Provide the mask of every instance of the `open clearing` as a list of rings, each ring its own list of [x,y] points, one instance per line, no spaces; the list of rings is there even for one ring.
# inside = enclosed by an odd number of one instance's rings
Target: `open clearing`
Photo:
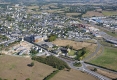
[[[82,13],[66,13],[66,16],[77,16],[81,14]]]
[[[106,16],[110,16],[117,15],[117,11],[102,11],[102,14]]]
[[[53,44],[60,46],[65,46],[69,45],[70,46],[74,46],[72,47],[76,50],[82,49],[83,47],[87,47],[87,48],[92,50],[93,49],[96,47],[96,44],[84,42],[79,42],[68,40],[64,40],[58,39],[54,41],[53,40]]]
[[[83,17],[87,17],[98,16],[105,16],[103,14],[98,12],[92,11],[88,11],[87,13],[83,15]]]
[[[26,78],[30,78],[32,80],[42,80],[48,75],[54,71],[55,69],[47,65],[34,61],[34,66],[32,67],[27,66],[27,64],[29,64],[33,61],[29,58],[19,57],[8,56],[4,55],[2,56],[0,56],[0,78],[11,80],[17,79],[18,80],[25,80]]]
[[[111,69],[117,70],[117,48],[106,47],[104,50],[103,54],[96,58],[90,61],[91,63],[101,66]]]
[[[69,71],[65,71],[63,70],[58,72],[51,80],[97,80],[97,79],[85,73],[81,72],[77,70],[72,69],[68,72]]]

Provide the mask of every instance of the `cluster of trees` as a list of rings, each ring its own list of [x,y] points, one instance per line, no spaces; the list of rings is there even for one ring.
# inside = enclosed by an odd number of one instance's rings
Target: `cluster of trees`
[[[32,57],[32,60],[35,60],[42,63],[52,66],[54,68],[58,68],[56,69],[63,70],[64,68],[68,68],[66,69],[70,70],[70,67],[66,64],[67,63],[54,56],[49,56],[45,58],[39,57]]]
[[[8,40],[8,38],[4,35],[0,35],[0,40]]]
[[[82,66],[80,62],[75,62],[73,65],[77,67],[81,67]]]
[[[57,36],[53,34],[52,33],[49,37],[48,35],[48,41],[51,42],[55,40],[56,40]]]
[[[33,49],[31,49],[30,54],[33,55],[37,54],[39,52]]]
[[[81,60],[86,53],[87,51],[85,47],[84,47],[75,53],[77,54],[75,55],[78,55],[74,58],[77,60]]]
[[[69,47],[69,49],[73,49],[73,46],[68,45],[64,47],[68,49]]]
[[[100,6],[102,10],[109,10],[116,11],[117,10],[117,6],[111,5],[113,6]]]
[[[42,80],[49,80],[60,71],[58,70],[53,71],[50,75],[49,75]]]

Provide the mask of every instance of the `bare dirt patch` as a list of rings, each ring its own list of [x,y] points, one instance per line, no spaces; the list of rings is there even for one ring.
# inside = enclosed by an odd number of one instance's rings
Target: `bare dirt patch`
[[[73,46],[74,49],[78,50],[83,48],[84,47],[88,47],[90,49],[94,48],[95,45],[97,44],[95,44],[84,42],[79,42],[68,40],[64,40],[58,39],[54,41],[53,40],[53,44],[60,46],[65,46],[70,45],[68,46]],[[93,46],[93,47],[92,47],[92,46]]]
[[[60,73],[58,73],[50,80],[97,80],[97,79],[85,73],[72,69],[69,71],[65,71],[63,70],[58,72]]]
[[[27,64],[29,64],[33,61],[29,58],[19,57],[8,56],[4,55],[6,56],[0,56],[0,77],[4,79],[13,80],[15,79],[20,80],[25,80],[26,78],[30,78],[32,80],[42,80],[48,75],[54,71],[55,69],[47,65],[34,61],[34,66],[32,67],[27,66]]]

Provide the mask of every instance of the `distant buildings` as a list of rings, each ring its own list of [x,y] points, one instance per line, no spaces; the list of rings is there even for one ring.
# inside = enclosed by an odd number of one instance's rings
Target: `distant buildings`
[[[46,34],[45,36],[31,36],[32,40],[32,42],[39,43],[37,42],[41,42],[47,39],[47,38]]]

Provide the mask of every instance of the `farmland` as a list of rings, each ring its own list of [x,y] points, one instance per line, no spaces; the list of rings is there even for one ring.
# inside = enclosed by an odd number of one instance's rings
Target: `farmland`
[[[116,51],[117,53],[117,49],[115,48],[107,47],[106,46],[102,55],[90,61],[91,63],[101,66],[111,69],[117,70],[117,62],[116,64],[117,61],[117,57],[116,59],[117,56]]]
[[[97,80],[95,78],[85,73],[72,69],[69,71],[70,72],[63,70],[58,72],[51,80]],[[84,78],[84,76],[85,76],[85,77]]]
[[[32,67],[27,66],[27,64],[29,64],[33,61],[29,58],[18,57],[8,56],[0,56],[0,66],[1,64],[0,69],[0,76],[2,79],[15,80],[13,79],[21,80],[25,80],[26,78],[30,78],[32,80],[40,80],[44,79],[44,78],[55,70],[55,69],[47,65],[34,61],[34,66]]]
[[[66,13],[66,16],[71,16],[69,17],[76,16],[77,16],[81,14],[82,13]]]
[[[103,14],[98,12],[92,11],[88,11],[87,13],[83,15],[83,17],[87,17],[100,16],[105,16]]]
[[[110,16],[117,15],[117,11],[102,11],[102,14],[106,16]]]

